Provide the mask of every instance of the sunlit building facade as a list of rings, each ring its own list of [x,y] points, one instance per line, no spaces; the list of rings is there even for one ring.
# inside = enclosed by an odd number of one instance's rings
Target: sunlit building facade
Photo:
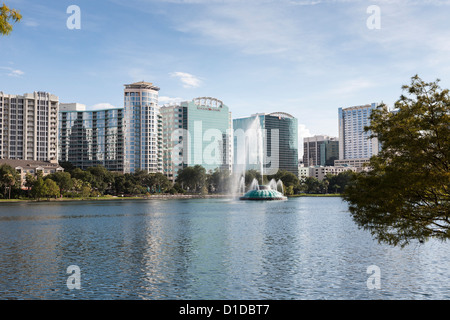
[[[163,150],[164,173],[170,180],[175,180],[178,172],[182,168],[188,166],[201,165],[208,171],[214,171],[215,169],[228,170],[231,172],[232,166],[232,121],[228,106],[218,99],[210,97],[200,97],[189,101],[185,101],[176,105],[168,106],[162,106],[161,111],[164,131],[163,136]]]
[[[335,161],[335,165],[342,165],[361,166],[368,161],[373,155],[377,155],[380,149],[380,146],[377,138],[370,138],[371,132],[365,132],[364,128],[370,125],[370,115],[372,111],[379,107],[377,103],[373,103],[367,105],[357,106],[346,108],[338,108],[339,128],[339,160]]]
[[[158,94],[159,88],[151,83],[145,81],[125,85],[124,94],[124,130],[125,144],[124,167],[125,172],[132,173],[139,169],[149,173],[154,172],[162,172],[163,168],[162,153],[162,118],[158,104]]]
[[[27,93],[23,95],[11,95],[0,92],[0,158],[5,159],[16,159],[40,161],[57,161],[58,145],[58,117],[59,101],[58,97],[46,92],[41,92]]]

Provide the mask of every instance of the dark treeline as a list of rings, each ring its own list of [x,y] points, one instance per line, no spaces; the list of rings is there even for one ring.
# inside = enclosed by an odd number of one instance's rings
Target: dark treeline
[[[227,194],[237,191],[237,184],[228,170],[216,170],[208,173],[203,166],[197,165],[180,170],[174,184],[163,173],[150,173],[140,170],[133,173],[124,173],[112,172],[101,166],[90,167],[85,170],[73,167],[70,163],[61,163],[65,170],[44,176],[40,172],[35,176],[27,174],[25,178],[24,189],[21,188],[21,181],[19,173],[14,169],[7,165],[0,166],[0,198],[9,199],[25,198],[44,199],[65,197],[66,198],[82,198],[106,196],[148,196],[154,194]],[[258,179],[259,183],[268,184],[271,179],[283,181],[285,195],[292,195],[305,193],[312,194],[342,193],[355,174],[350,171],[344,172],[337,175],[328,175],[322,182],[313,177],[309,177],[302,181],[292,173],[281,170],[274,175],[265,176],[261,178],[261,174],[255,170],[247,170],[245,177],[245,182],[247,190],[254,179]]]

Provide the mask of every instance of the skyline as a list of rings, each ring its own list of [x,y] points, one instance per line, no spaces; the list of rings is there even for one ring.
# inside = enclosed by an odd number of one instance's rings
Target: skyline
[[[196,97],[211,96],[221,100],[230,107],[233,118],[245,117],[255,113],[281,111],[288,112],[298,119],[300,136],[325,135],[338,136],[337,108],[384,102],[391,108],[402,93],[401,86],[409,83],[413,75],[418,74],[426,81],[433,81],[439,78],[443,87],[448,87],[450,32],[446,18],[450,10],[450,1],[359,1],[353,0],[317,1],[270,1],[138,0],[127,1],[107,0],[94,3],[87,1],[47,1],[43,4],[25,0],[5,1],[8,6],[20,10],[23,20],[15,25],[11,35],[0,38],[0,90],[11,94],[44,91],[57,95],[62,103],[84,103],[88,110],[112,107],[122,108],[124,84],[142,81],[152,82],[160,88],[159,106],[169,102],[189,101]],[[81,30],[67,29],[67,8],[75,3],[81,9]],[[380,29],[369,29],[367,24],[369,5],[379,5],[381,22]]]

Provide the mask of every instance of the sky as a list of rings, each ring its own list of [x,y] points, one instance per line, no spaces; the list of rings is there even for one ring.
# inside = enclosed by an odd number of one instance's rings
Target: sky
[[[450,88],[450,0],[220,0],[4,0],[5,4],[20,11],[23,17],[9,36],[0,37],[0,91],[11,94],[45,91],[57,95],[62,103],[79,102],[91,109],[123,107],[123,85],[139,81],[151,82],[160,88],[159,97],[160,105],[205,96],[219,98],[230,108],[233,118],[245,117],[258,112],[287,112],[298,119],[300,144],[303,136],[322,135],[338,136],[338,108],[384,102],[391,108],[403,92],[401,87],[410,83],[411,77],[417,74],[425,81],[441,80],[440,86]],[[79,6],[79,20],[73,11],[67,9],[72,5]],[[79,29],[68,27],[79,21]]]

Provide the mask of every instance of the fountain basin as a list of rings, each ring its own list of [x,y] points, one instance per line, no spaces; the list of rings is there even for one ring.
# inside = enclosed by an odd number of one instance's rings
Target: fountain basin
[[[259,186],[259,189],[250,190],[241,197],[238,199],[243,200],[261,200],[259,201],[266,200],[287,200],[287,197],[285,196],[280,192],[276,190],[270,189],[265,186]]]

